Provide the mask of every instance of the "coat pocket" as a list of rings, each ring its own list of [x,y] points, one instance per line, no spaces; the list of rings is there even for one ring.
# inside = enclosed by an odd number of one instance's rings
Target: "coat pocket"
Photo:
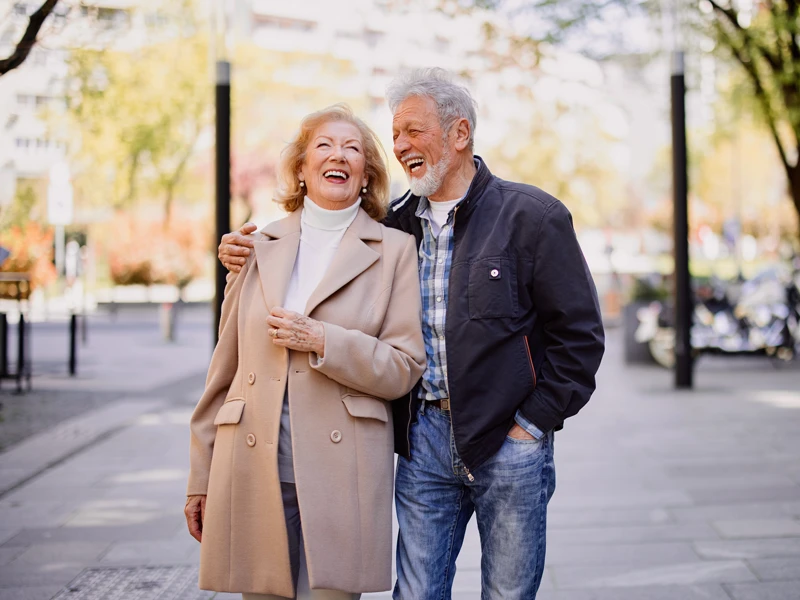
[[[347,395],[342,397],[342,401],[350,415],[356,418],[367,418],[379,420],[385,423],[388,422],[388,406],[386,402],[369,396]]]
[[[245,404],[245,400],[241,398],[235,398],[225,402],[219,410],[215,418],[214,425],[237,424],[240,422]]]
[[[475,261],[469,268],[468,296],[469,306],[469,315],[470,319],[508,318],[517,316],[518,308],[516,273],[512,271],[512,262],[507,258],[486,258]]]

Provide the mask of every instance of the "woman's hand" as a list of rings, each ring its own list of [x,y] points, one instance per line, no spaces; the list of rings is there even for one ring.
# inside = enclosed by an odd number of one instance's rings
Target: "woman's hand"
[[[240,230],[223,235],[218,250],[218,258],[227,269],[234,273],[239,273],[253,247],[253,241],[246,236],[253,233],[258,228],[255,224],[247,222],[240,229]]]
[[[270,312],[267,322],[270,327],[269,334],[274,344],[298,351],[316,353],[320,358],[324,358],[325,338],[324,326],[321,322],[291,311],[286,310],[280,307],[274,307]]]
[[[192,537],[196,539],[198,542],[202,542],[202,531],[206,500],[206,495],[194,495],[188,497],[184,511],[189,531]]]

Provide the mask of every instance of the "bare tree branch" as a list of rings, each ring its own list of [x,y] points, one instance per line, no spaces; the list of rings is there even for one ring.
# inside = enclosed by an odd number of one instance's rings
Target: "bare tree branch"
[[[782,72],[782,66],[779,61],[769,50],[769,49],[758,43],[748,30],[739,23],[737,12],[731,8],[725,8],[718,3],[717,0],[708,0],[714,10],[723,15],[737,33],[741,35],[746,44],[758,50],[758,51],[769,64],[775,74]]]
[[[748,55],[744,46],[736,44],[724,27],[718,24],[718,32],[725,40],[737,60],[743,67],[748,74],[755,88],[756,97],[762,105],[767,123],[778,150],[780,158],[788,176],[790,176],[793,168],[789,161],[787,152],[780,137],[777,124],[778,120],[773,108],[767,91],[762,83],[758,73],[757,67],[752,57]]]
[[[22,37],[11,56],[0,61],[0,76],[18,67],[25,61],[36,42],[38,34],[44,22],[51,13],[59,0],[46,0],[42,6],[34,13],[30,16],[28,25]]]

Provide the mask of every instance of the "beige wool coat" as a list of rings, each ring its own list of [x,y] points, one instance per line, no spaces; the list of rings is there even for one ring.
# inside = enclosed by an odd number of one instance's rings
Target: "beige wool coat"
[[[357,593],[391,588],[391,507],[393,487],[393,429],[391,408],[387,401],[407,394],[422,374],[425,358],[420,320],[421,308],[415,240],[410,235],[381,226],[361,209],[344,236],[327,272],[308,302],[305,314],[325,324],[325,358],[272,345],[266,320],[272,306],[282,306],[300,241],[300,209],[263,229],[254,239],[255,248],[239,275],[228,284],[221,316],[219,341],[210,364],[205,391],[191,418],[191,460],[188,495],[207,494],[201,547],[200,588],[216,591],[294,596],[277,458],[280,422],[284,393],[288,386],[296,485],[311,586]]]

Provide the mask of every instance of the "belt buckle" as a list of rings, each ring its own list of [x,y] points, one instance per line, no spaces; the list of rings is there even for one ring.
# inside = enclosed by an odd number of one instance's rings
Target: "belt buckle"
[[[450,402],[449,398],[447,399],[442,399],[440,402],[440,406],[441,410],[449,411],[450,409]]]

